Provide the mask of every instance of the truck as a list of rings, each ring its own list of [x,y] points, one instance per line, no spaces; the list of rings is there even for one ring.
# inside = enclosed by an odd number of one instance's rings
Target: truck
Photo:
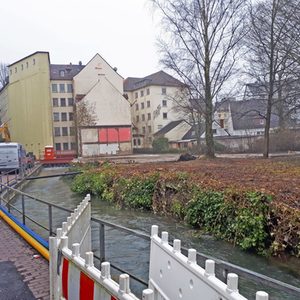
[[[17,143],[9,142],[11,143],[0,143],[0,171],[11,171],[13,170],[24,171],[26,167],[26,152],[24,148],[21,144]]]

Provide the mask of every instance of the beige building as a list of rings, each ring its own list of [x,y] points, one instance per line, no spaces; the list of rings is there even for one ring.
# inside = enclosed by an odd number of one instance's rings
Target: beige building
[[[131,124],[130,103],[123,97],[123,78],[117,73],[116,69],[113,68],[97,53],[78,74],[73,78],[74,86],[74,95],[76,100],[77,108],[82,101],[86,107],[92,108],[94,119],[94,124],[87,124],[85,127],[79,124],[80,136],[80,151],[83,156],[88,157],[102,155],[128,154],[132,152],[131,135]]]
[[[50,61],[48,52],[36,52],[8,66],[9,70],[9,80],[7,96],[8,109],[7,110],[7,118],[9,121],[9,128],[11,135],[12,141],[20,143],[24,145],[26,150],[32,152],[39,157],[42,155],[45,145],[53,145],[52,119],[49,84],[50,82]]]
[[[75,104],[73,94],[73,77],[81,71],[84,67],[81,63],[78,65],[71,64],[67,65],[50,64],[51,94],[52,115],[53,123],[53,133],[54,147],[57,152],[65,153],[69,152],[75,154],[77,151],[75,123],[75,115],[74,106]]]
[[[133,148],[147,148],[152,147],[153,135],[171,122],[178,120],[179,117],[174,109],[174,102],[171,100],[180,92],[183,85],[180,81],[169,75],[163,71],[161,71],[142,78],[137,78],[129,77],[124,82],[124,92],[127,93],[131,106],[131,110],[132,122],[134,127],[133,136]]]
[[[80,63],[76,65],[60,65],[50,64],[49,52],[36,52],[8,66],[9,68],[9,84],[0,90],[0,116],[2,121],[9,120],[9,127],[13,141],[23,144],[27,150],[32,152],[39,158],[43,158],[44,146],[53,145],[58,154],[75,154],[79,145],[79,152],[86,156],[127,153],[132,153],[131,134],[131,125],[130,104],[123,96],[123,78],[97,53],[85,67]],[[96,121],[82,129],[76,121],[76,100],[81,103],[85,103],[93,108],[93,113]],[[78,136],[83,137],[82,145],[78,140]]]

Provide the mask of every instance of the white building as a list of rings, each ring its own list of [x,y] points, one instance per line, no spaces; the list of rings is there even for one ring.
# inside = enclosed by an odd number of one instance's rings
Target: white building
[[[124,91],[127,95],[128,99],[131,104],[131,115],[133,127],[133,148],[148,148],[152,147],[153,135],[155,133],[173,121],[178,120],[178,115],[174,109],[174,105],[172,99],[180,92],[183,85],[180,81],[169,75],[163,71],[161,71],[142,78],[137,78],[129,77],[124,82]]]

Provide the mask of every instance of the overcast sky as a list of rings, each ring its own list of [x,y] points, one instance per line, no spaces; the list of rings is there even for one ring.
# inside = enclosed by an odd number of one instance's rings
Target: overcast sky
[[[148,0],[35,0],[9,0],[1,5],[0,28],[2,29],[0,49],[0,62],[12,63],[36,51],[49,51],[51,63],[56,64],[67,64],[71,62],[76,65],[80,60],[85,64],[98,52],[111,65],[118,68],[118,73],[125,78],[130,76],[143,77],[159,70],[157,49],[155,45],[158,28],[153,19],[153,12]]]

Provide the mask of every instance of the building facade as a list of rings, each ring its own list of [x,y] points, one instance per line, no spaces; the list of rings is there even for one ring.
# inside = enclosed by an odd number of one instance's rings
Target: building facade
[[[12,141],[23,144],[27,151],[33,152],[38,158],[42,158],[45,146],[53,145],[58,154],[80,153],[87,156],[128,153],[132,153],[130,103],[123,96],[123,78],[98,54],[85,66],[80,63],[76,65],[60,65],[50,64],[49,52],[36,52],[8,66],[9,68],[9,84],[0,90],[0,116],[2,122],[8,121],[9,129],[11,133]],[[95,120],[92,124],[77,124],[77,105],[83,102],[92,107]],[[84,145],[82,139],[78,137],[84,137]],[[91,140],[87,138],[92,136]]]
[[[126,94],[131,105],[131,115],[133,127],[133,148],[151,148],[154,136],[155,133],[171,122],[178,120],[178,116],[174,108],[173,99],[180,93],[183,86],[181,82],[169,75],[163,71],[160,71],[143,78],[137,78],[129,77],[124,82],[124,91]]]
[[[51,99],[49,86],[50,80],[50,60],[48,52],[36,52],[8,66],[9,70],[9,80],[7,98],[8,107],[7,114],[8,123],[12,141],[23,144],[26,150],[34,153],[37,157],[41,157],[45,145],[53,145],[53,135]]]

